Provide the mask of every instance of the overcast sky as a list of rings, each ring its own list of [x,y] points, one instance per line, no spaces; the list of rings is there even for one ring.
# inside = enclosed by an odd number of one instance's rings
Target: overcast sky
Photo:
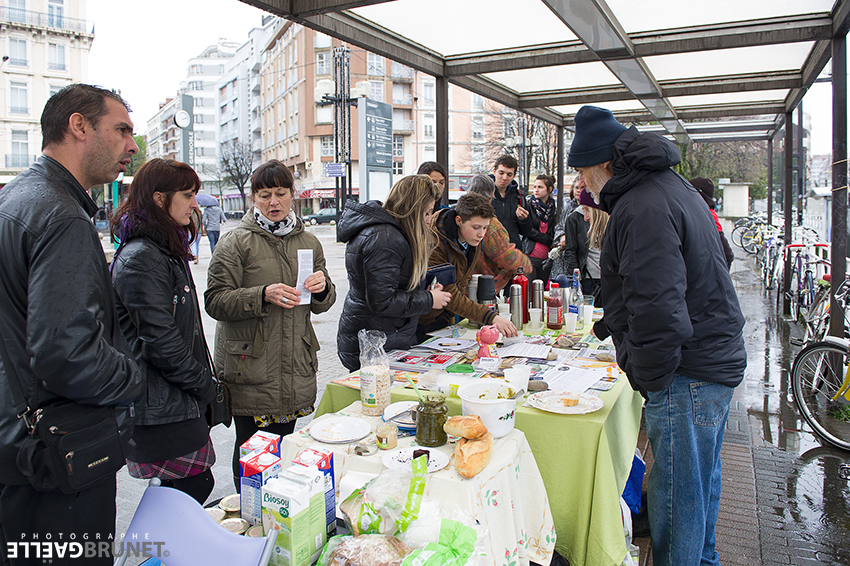
[[[264,12],[237,0],[86,0],[86,20],[95,24],[95,37],[90,54],[89,82],[111,88],[118,88],[131,106],[137,133],[145,133],[147,120],[153,116],[166,97],[175,95],[180,82],[187,78],[187,60],[198,55],[208,46],[223,38],[241,43],[246,41],[251,28],[260,26]],[[816,154],[831,153],[831,88],[829,84],[815,84],[804,99],[804,111],[812,115],[812,152]]]
[[[167,97],[175,95],[181,81],[186,80],[188,59],[198,55],[208,46],[223,38],[241,43],[247,40],[250,29],[261,25],[262,11],[236,0],[86,0],[86,20],[95,25],[95,36],[89,58],[89,83],[119,89],[133,110],[132,116],[137,134],[145,133],[147,120],[153,116]]]

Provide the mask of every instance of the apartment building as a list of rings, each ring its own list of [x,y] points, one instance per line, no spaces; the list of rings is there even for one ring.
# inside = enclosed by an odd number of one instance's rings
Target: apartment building
[[[85,21],[85,0],[6,0],[0,8],[0,40],[3,57],[1,68],[3,77],[2,98],[0,105],[0,146],[5,157],[0,164],[0,186],[8,182],[33,162],[41,152],[40,116],[47,100],[51,95],[69,84],[86,81],[88,73],[88,57],[94,36],[93,24]]]

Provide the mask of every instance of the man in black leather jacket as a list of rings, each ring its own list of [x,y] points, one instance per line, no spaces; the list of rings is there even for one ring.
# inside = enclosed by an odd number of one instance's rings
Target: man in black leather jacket
[[[110,540],[114,533],[116,484],[114,473],[88,489],[73,494],[35,491],[18,469],[15,458],[27,431],[18,406],[11,396],[11,379],[18,382],[31,409],[66,398],[82,405],[116,406],[120,427],[132,427],[132,406],[143,390],[142,379],[119,329],[111,282],[100,241],[91,220],[98,208],[85,191],[96,185],[112,182],[127,166],[137,149],[126,103],[116,94],[89,85],[70,85],[49,99],[42,114],[43,156],[0,191],[0,347],[0,547],[4,563],[25,564],[35,559],[23,560],[23,543],[76,540]],[[111,554],[83,559],[86,564],[112,564]],[[52,564],[72,563],[54,556]]]

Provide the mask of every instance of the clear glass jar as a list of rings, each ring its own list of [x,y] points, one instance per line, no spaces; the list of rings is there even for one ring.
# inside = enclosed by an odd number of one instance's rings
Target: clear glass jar
[[[382,450],[389,450],[397,447],[398,433],[398,428],[395,424],[388,422],[383,422],[377,426],[376,433],[376,439],[377,447]]]
[[[447,415],[448,409],[445,398],[440,396],[426,396],[417,407],[416,441],[422,446],[435,447],[444,445],[447,441],[447,435],[443,427],[447,420]]]

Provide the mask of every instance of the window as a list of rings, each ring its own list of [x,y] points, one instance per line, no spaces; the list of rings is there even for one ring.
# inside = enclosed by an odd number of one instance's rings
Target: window
[[[194,124],[200,124],[204,123],[204,115],[202,114],[194,114]]]
[[[201,74],[203,73],[202,66],[200,65],[191,65],[189,70],[189,74]]]
[[[204,99],[201,97],[198,97],[194,98],[193,103],[194,107],[203,107],[204,105]]]
[[[220,107],[220,113],[222,116],[228,113],[228,104],[225,104]]]
[[[424,146],[424,161],[436,161],[436,150],[435,146]]]
[[[423,103],[428,106],[433,106],[435,103],[435,83],[423,83]]]
[[[434,125],[432,124],[425,124],[424,127],[424,136],[427,138],[433,138],[434,136]]]
[[[404,136],[394,135],[393,138],[393,157],[403,157],[404,153]]]
[[[478,94],[472,93],[472,109],[484,109],[484,98]]]
[[[482,171],[485,169],[484,160],[484,147],[480,145],[472,146],[471,152],[471,156],[473,171]]]
[[[225,86],[220,87],[220,91],[219,95],[221,100],[227,99],[228,95],[228,84],[223,85]]]
[[[371,53],[367,53],[367,74],[369,75],[384,76],[385,73],[384,68],[384,60],[381,56]]]
[[[64,0],[48,0],[48,26],[60,28],[64,27]]]
[[[369,98],[382,102],[384,101],[383,89],[384,85],[383,81],[369,81],[371,88]]]
[[[12,141],[10,161],[6,166],[13,167],[28,167],[30,164],[29,160],[28,139],[27,131],[20,131],[12,130],[11,135],[11,143]]]
[[[204,147],[196,146],[195,149],[195,153],[196,157],[201,157],[205,156],[205,149]]]
[[[314,48],[328,48],[332,46],[332,38],[329,36],[319,32],[316,32],[316,35],[314,37]]]
[[[330,106],[316,107],[316,123],[331,123],[333,120],[333,107],[329,105]]]
[[[48,44],[48,70],[56,70],[63,71],[67,70],[66,63],[66,54],[64,45],[56,44]]]
[[[404,162],[402,161],[394,161],[392,164],[392,171],[394,175],[404,175]]]
[[[23,66],[28,66],[26,40],[10,38],[9,43],[9,55],[10,59],[9,61],[10,65]]]
[[[335,157],[335,146],[333,136],[321,136],[321,157]]]
[[[18,23],[26,23],[26,0],[7,0],[8,10],[8,16],[10,21]]]
[[[28,114],[28,98],[27,83],[10,82],[10,112],[18,114]]]
[[[49,94],[48,98],[59,92],[63,87],[64,86],[58,85],[49,85]]]
[[[194,91],[202,91],[203,89],[203,81],[193,81],[189,83],[189,90]]]
[[[322,52],[316,54],[316,74],[319,75],[330,74],[331,70],[331,52]]]

